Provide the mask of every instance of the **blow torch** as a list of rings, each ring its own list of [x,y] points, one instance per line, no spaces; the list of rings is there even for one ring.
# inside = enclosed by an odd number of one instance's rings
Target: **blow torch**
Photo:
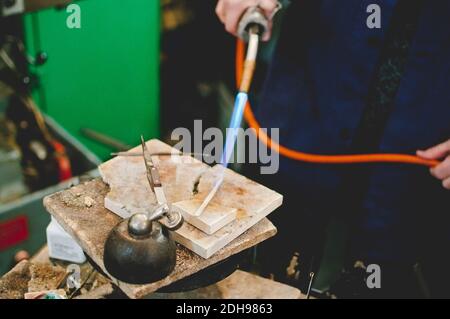
[[[243,69],[242,78],[235,101],[234,107],[227,132],[226,140],[220,163],[223,169],[215,183],[212,189],[194,215],[199,216],[202,214],[219,189],[223,181],[225,168],[227,168],[231,158],[243,117],[244,111],[248,101],[248,94],[254,74],[260,38],[262,38],[268,30],[269,25],[269,21],[262,10],[258,7],[250,7],[241,18],[238,28],[238,34],[240,38],[248,43],[248,47]],[[275,12],[279,10],[281,6],[280,4]]]

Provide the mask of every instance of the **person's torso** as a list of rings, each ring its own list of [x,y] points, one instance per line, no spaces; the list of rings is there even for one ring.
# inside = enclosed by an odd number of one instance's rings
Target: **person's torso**
[[[374,1],[381,6],[381,29],[370,29],[367,25],[367,7],[374,2],[370,0],[332,1],[305,0],[292,3],[287,13],[262,97],[255,113],[262,127],[280,129],[280,144],[301,151],[320,154],[344,154],[353,153],[352,144],[365,107],[371,82],[379,60],[386,32],[397,1]],[[386,122],[378,147],[378,152],[414,154],[416,150],[431,147],[450,138],[450,2],[443,0],[426,1],[418,21],[416,34],[410,45],[409,54],[395,100],[394,106]],[[411,209],[417,211],[427,206],[430,200],[434,200],[432,210],[438,207],[440,199],[448,205],[449,194],[431,177],[427,168],[408,165],[386,164],[370,165],[369,189],[363,205],[367,210],[405,213]],[[311,198],[332,198],[343,183],[351,167],[304,164],[281,158],[279,175],[288,177],[298,190]]]

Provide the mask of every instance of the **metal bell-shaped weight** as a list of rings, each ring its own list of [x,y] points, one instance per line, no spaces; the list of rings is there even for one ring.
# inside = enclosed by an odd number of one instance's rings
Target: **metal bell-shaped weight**
[[[173,271],[176,261],[176,244],[172,239],[167,229],[158,222],[150,220],[145,214],[136,214],[131,217],[124,220],[114,227],[110,233],[105,244],[104,255],[104,264],[109,274],[121,281],[133,284],[144,284],[157,281],[167,276]]]

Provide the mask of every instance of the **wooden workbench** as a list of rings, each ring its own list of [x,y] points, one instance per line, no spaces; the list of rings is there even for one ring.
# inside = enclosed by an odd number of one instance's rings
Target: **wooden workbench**
[[[83,249],[100,268],[107,273],[103,262],[104,243],[111,229],[120,221],[121,218],[104,208],[104,199],[109,190],[108,186],[100,179],[96,179],[52,195],[44,199],[44,205],[49,212],[60,224],[80,245]],[[204,259],[183,247],[178,245],[176,266],[174,271],[167,277],[157,282],[145,285],[133,285],[121,282],[111,277],[112,282],[120,288],[129,298],[142,298],[161,288],[198,272],[216,263],[255,245],[275,235],[277,230],[268,219],[265,218],[208,259]],[[86,204],[86,198],[89,198],[89,205]]]
[[[172,293],[153,293],[147,296],[148,299],[305,299],[305,296],[296,288],[246,272],[241,270],[237,270],[228,277],[212,285],[186,292]],[[48,249],[45,245],[29,262],[23,261],[2,278],[0,278],[0,300],[2,297],[17,298],[22,298],[29,289],[31,277],[29,273],[30,264],[39,264],[42,268],[57,266],[65,267],[68,263],[49,259]],[[73,298],[77,299],[99,299],[118,298],[117,290],[108,280],[98,273],[92,274],[93,269],[88,261],[80,267],[81,271],[80,278],[83,281],[93,277],[99,283],[84,293],[82,288],[79,294]],[[44,284],[44,278],[34,278],[34,280]],[[8,290],[2,294],[2,288]]]

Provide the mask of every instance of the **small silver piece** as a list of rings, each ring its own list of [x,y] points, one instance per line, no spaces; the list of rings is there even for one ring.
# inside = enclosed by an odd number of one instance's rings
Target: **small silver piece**
[[[165,204],[158,206],[148,217],[149,220],[154,221],[159,221],[168,229],[172,231],[179,229],[182,225],[184,221],[183,217],[182,217],[181,213],[177,212],[171,212],[168,205]]]
[[[158,220],[165,216],[169,213],[169,207],[167,204],[163,204],[159,206],[148,216],[149,220],[154,221]]]
[[[171,212],[166,215],[166,219],[164,224],[169,230],[173,231],[179,229],[182,225],[184,221],[184,219],[180,212]]]

